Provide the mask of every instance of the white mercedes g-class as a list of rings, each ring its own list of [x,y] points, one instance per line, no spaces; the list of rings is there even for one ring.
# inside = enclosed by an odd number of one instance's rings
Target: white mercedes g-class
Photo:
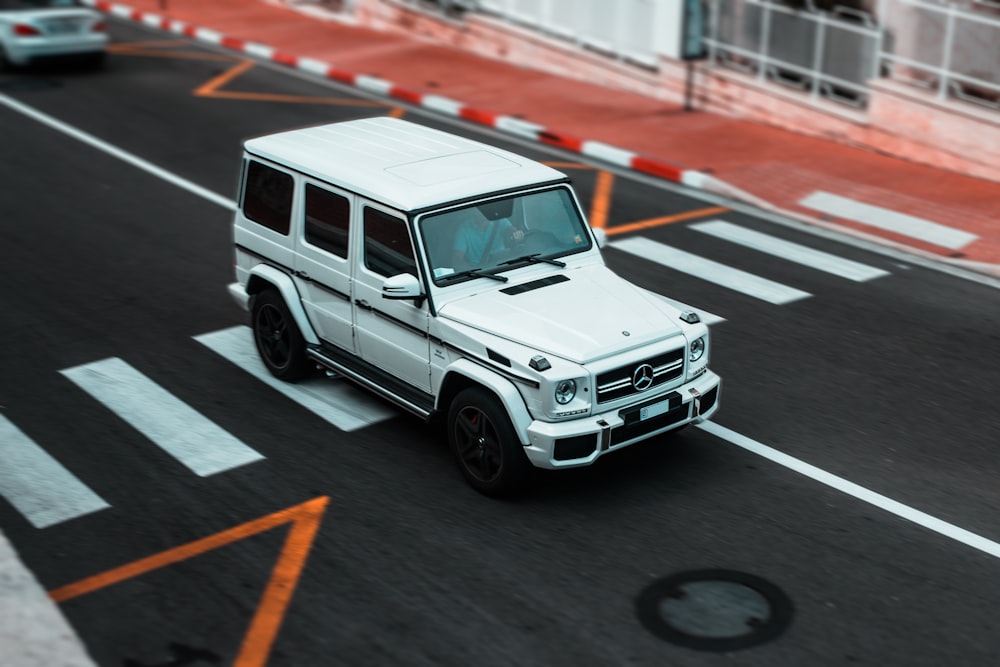
[[[480,492],[497,496],[517,489],[533,466],[551,469],[588,465],[608,452],[709,417],[718,409],[720,378],[708,368],[709,332],[696,313],[622,279],[606,266],[600,250],[605,232],[589,228],[567,176],[547,166],[495,147],[394,118],[378,117],[292,130],[246,141],[234,228],[236,282],[228,290],[250,316],[259,357],[274,376],[291,382],[322,368],[355,382],[425,420],[444,417],[449,444],[467,481]]]

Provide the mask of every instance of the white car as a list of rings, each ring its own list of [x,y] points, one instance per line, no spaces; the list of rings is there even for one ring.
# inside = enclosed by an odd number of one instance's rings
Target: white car
[[[108,42],[107,24],[100,13],[82,6],[75,0],[0,0],[0,69],[10,66],[25,66],[44,60],[56,58],[79,59],[99,66],[104,59]]]
[[[282,132],[246,141],[234,231],[236,281],[228,289],[239,305],[248,311],[260,357],[273,376],[293,382],[321,367],[358,384],[428,421],[440,416],[461,471],[475,489],[492,496],[514,491],[533,467],[554,469],[588,465],[607,453],[710,417],[719,407],[720,377],[709,369],[709,330],[695,311],[628,282],[606,267],[600,248],[604,231],[589,228],[566,175],[554,169],[508,151],[387,116]]]

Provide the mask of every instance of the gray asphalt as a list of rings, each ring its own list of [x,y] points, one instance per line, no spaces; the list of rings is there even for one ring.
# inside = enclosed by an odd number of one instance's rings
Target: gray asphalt
[[[465,488],[436,431],[404,415],[357,431],[341,432],[203,348],[191,337],[247,322],[225,293],[233,262],[226,210],[0,106],[4,140],[0,282],[4,287],[2,413],[111,504],[111,509],[38,530],[0,499],[0,526],[44,587],[50,590],[323,496],[331,499],[267,664],[546,665],[614,664],[733,665],[991,665],[1000,647],[990,619],[999,602],[998,559],[830,488],[695,428],[626,451],[590,469],[541,474],[532,492],[513,503],[488,500]],[[641,235],[811,292],[811,299],[773,306],[611,249],[607,260],[622,276],[726,317],[713,331],[713,367],[726,381],[718,424],[990,540],[998,540],[995,445],[1000,421],[992,400],[1000,381],[1000,317],[995,289],[738,212],[715,217],[884,269],[889,276],[857,284],[716,240],[677,222]],[[194,97],[190,92],[232,65],[228,61],[116,55],[105,72],[40,72],[0,76],[0,91],[226,197],[233,193],[241,139],[279,129],[387,112],[394,105],[300,104]],[[59,605],[99,665],[228,664],[236,656],[288,531],[283,525]],[[724,651],[679,646],[650,633],[637,616],[636,602],[645,587],[670,574],[718,568],[761,577],[791,600],[791,624],[767,643]],[[59,369],[119,356],[267,458],[212,478],[197,478],[60,375]],[[608,227],[706,206],[679,191],[617,176]],[[260,66],[228,85],[234,90],[344,98],[356,95]],[[584,203],[593,195],[595,169],[569,169]],[[114,23],[116,42],[159,39],[157,34]],[[579,159],[491,139],[538,159],[577,163]],[[483,134],[409,111],[406,117],[480,138]]]

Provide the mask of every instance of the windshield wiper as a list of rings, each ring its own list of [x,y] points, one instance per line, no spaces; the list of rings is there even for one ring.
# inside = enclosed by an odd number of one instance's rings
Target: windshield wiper
[[[440,278],[440,282],[447,283],[453,282],[465,277],[481,277],[488,278],[502,282],[508,282],[509,279],[505,276],[500,275],[483,270],[485,269],[474,268],[446,275]]]
[[[503,266],[512,264],[525,262],[532,263],[547,263],[562,268],[566,266],[565,262],[558,260],[541,256],[541,253],[534,253],[507,260],[499,263],[500,266]]]

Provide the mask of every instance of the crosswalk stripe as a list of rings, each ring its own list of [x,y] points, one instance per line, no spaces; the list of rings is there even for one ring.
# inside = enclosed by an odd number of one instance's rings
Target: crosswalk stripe
[[[646,238],[632,237],[611,242],[609,246],[664,266],[777,305],[784,304],[810,297],[810,293],[698,256]]]
[[[954,250],[958,250],[979,237],[973,234],[923,219],[825,192],[817,191],[797,202],[802,206],[840,218],[851,220]]]
[[[5,417],[0,417],[0,494],[24,516],[35,528],[44,528],[109,507],[110,505],[64,467]]]
[[[64,370],[60,372],[143,434],[159,447],[198,475],[204,477],[235,468],[264,458],[261,454],[246,445],[119,358],[110,358]]]
[[[862,282],[890,274],[886,271],[815,249],[766,234],[721,220],[713,220],[690,225],[692,229],[768,254],[857,282]]]
[[[197,336],[195,340],[204,345],[251,375],[298,403],[340,430],[351,431],[397,416],[398,412],[355,387],[340,381],[332,381],[324,377],[309,378],[293,384],[282,381],[272,376],[260,360],[254,343],[251,328],[242,325]]]

